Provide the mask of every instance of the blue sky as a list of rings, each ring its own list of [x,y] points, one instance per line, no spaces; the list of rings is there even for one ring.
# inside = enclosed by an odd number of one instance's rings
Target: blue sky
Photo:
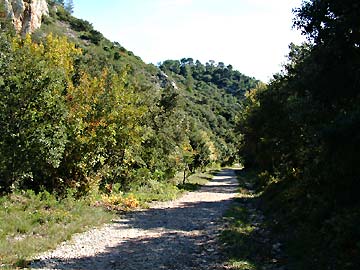
[[[267,82],[273,74],[281,70],[281,64],[285,62],[289,42],[300,43],[303,39],[298,31],[291,29],[293,16],[291,12],[292,8],[300,6],[302,0],[100,0],[74,0],[74,16],[84,19],[92,23],[95,29],[103,33],[108,39],[118,42],[127,49],[132,51],[146,62],[156,64],[167,59],[180,59],[184,57],[191,57],[204,63],[209,60],[220,61],[232,65],[236,69],[245,74]]]

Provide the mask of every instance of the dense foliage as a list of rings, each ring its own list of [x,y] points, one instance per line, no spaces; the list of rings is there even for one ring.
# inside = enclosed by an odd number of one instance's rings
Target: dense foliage
[[[50,17],[43,17],[43,26],[31,36],[17,37],[10,31],[3,31],[11,23],[5,20],[0,21],[0,193],[9,193],[16,190],[30,189],[41,194],[43,189],[64,196],[70,191],[80,195],[98,189],[123,191],[135,187],[157,186],[160,193],[174,175],[181,171],[185,175],[215,164],[230,164],[242,158],[246,167],[255,167],[260,170],[261,187],[264,191],[262,197],[268,209],[275,210],[274,219],[278,231],[287,232],[289,251],[293,245],[298,254],[289,254],[302,265],[291,265],[300,269],[305,265],[314,269],[358,269],[360,264],[360,235],[359,158],[357,154],[360,150],[360,4],[354,0],[318,0],[304,1],[301,7],[295,10],[296,18],[293,24],[308,37],[308,42],[299,46],[291,45],[288,62],[283,72],[276,75],[268,85],[246,76],[221,62],[210,61],[204,64],[191,58],[164,61],[159,67],[147,65],[139,58],[116,42],[110,42],[88,22],[71,16],[73,1],[49,0]]]
[[[289,60],[284,72],[275,76],[268,86],[261,86],[247,95],[247,105],[243,113],[243,119],[239,127],[243,135],[242,152],[247,166],[255,165],[263,171],[261,175],[266,191],[264,195],[270,205],[276,206],[283,219],[280,224],[292,232],[292,245],[299,245],[299,261],[303,261],[314,269],[359,269],[360,231],[357,225],[360,221],[359,178],[360,173],[358,153],[360,149],[360,92],[360,6],[358,1],[311,0],[303,2],[302,7],[295,11],[296,17],[294,25],[303,31],[308,38],[308,42],[300,46],[291,45]]]
[[[1,169],[2,189],[17,188],[35,188],[59,189],[70,186],[87,188],[101,170],[103,175],[106,165],[114,158],[126,168],[125,160],[131,156],[131,150],[141,143],[141,137],[144,132],[139,121],[145,112],[145,107],[140,105],[132,87],[126,84],[126,71],[118,74],[104,68],[100,77],[92,77],[84,71],[75,68],[75,62],[82,52],[64,38],[55,38],[51,35],[47,36],[46,40],[38,44],[32,42],[29,36],[24,40],[17,38],[10,40],[3,35],[1,41],[2,52],[1,63],[1,151]],[[121,146],[121,153],[113,150]]]
[[[202,65],[198,60],[194,65],[190,59],[178,61],[165,61],[161,67],[163,71],[152,65],[147,65],[116,42],[110,42],[88,22],[74,17],[64,8],[63,1],[49,1],[50,17],[43,18],[43,26],[31,36],[20,38],[6,32],[1,32],[0,79],[0,126],[0,191],[7,192],[22,189],[55,191],[59,194],[66,194],[68,188],[77,190],[77,195],[98,189],[111,190],[115,183],[118,190],[125,190],[170,180],[177,172],[183,172],[185,177],[197,170],[216,164],[230,164],[237,160],[237,146],[240,137],[235,134],[235,125],[241,107],[239,101],[245,92],[256,84],[257,80],[245,76],[222,63]],[[179,63],[179,73],[174,72],[165,66],[167,62]],[[220,80],[222,75],[226,80]]]
[[[236,124],[242,107],[241,102],[244,97],[244,93],[255,86],[259,81],[246,76],[237,71],[233,70],[231,65],[225,66],[221,61],[216,65],[214,61],[210,61],[204,65],[198,60],[195,61],[191,58],[184,58],[180,60],[166,60],[160,65],[160,69],[166,73],[169,78],[188,91],[184,92],[185,112],[191,116],[191,122],[190,129],[193,133],[190,137],[190,144],[194,149],[200,147],[201,151],[194,155],[193,166],[205,166],[212,160],[219,160],[224,165],[233,163],[238,158],[237,151],[237,147],[240,137],[235,131]]]
[[[162,63],[160,68],[165,71],[170,71],[185,78],[187,82],[187,87],[190,89],[200,82],[205,83],[214,89],[215,85],[218,89],[222,89],[229,93],[242,99],[247,91],[255,87],[260,82],[254,78],[247,76],[234,69],[231,65],[225,65],[222,61],[216,64],[214,60],[210,60],[204,65],[198,60],[195,61],[191,58],[184,58],[179,61],[177,60],[167,60]]]

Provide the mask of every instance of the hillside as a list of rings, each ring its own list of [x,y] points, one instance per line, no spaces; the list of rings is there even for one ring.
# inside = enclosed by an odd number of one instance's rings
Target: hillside
[[[147,185],[153,181],[167,181],[180,171],[187,175],[217,164],[230,164],[239,160],[237,146],[240,138],[235,129],[245,92],[257,85],[258,81],[232,69],[231,65],[210,61],[205,65],[190,58],[179,60],[165,60],[160,67],[146,64],[139,57],[116,42],[109,41],[88,22],[74,17],[59,1],[48,1],[48,10],[43,14],[41,26],[23,40],[6,31],[2,32],[1,46],[5,56],[14,58],[10,63],[3,56],[1,75],[4,92],[1,102],[6,105],[1,112],[1,123],[5,128],[1,138],[1,177],[5,181],[0,190],[7,192],[13,189],[45,189],[61,193],[73,187],[80,193],[87,193],[96,186],[103,188],[116,184],[124,191],[136,186]],[[7,24],[3,23],[4,29],[11,29]],[[18,85],[18,81],[28,83]]]
[[[0,28],[0,267],[0,268],[27,267],[34,254],[51,249],[74,234],[113,220],[116,213],[147,206],[150,201],[173,200],[186,191],[194,190],[212,177],[209,169],[231,164],[239,160],[237,145],[242,137],[235,130],[242,105],[243,94],[259,82],[219,63],[210,62],[204,65],[197,61],[194,67],[189,60],[165,60],[160,67],[144,63],[142,59],[118,43],[108,40],[88,22],[74,17],[60,1],[34,0],[30,2],[19,0],[0,1]],[[179,73],[165,67],[169,61],[179,63]],[[227,81],[220,82],[218,76],[222,72]],[[199,203],[200,212],[204,209]]]
[[[142,206],[151,201],[173,199],[186,190],[193,190],[213,176],[206,170],[240,162],[246,168],[237,174],[240,185],[238,198],[221,224],[223,230],[224,252],[230,261],[227,269],[339,269],[360,270],[360,212],[358,151],[360,147],[360,6],[358,1],[315,0],[303,1],[301,7],[294,10],[294,27],[301,30],[308,40],[300,45],[291,44],[287,62],[281,71],[266,85],[233,69],[231,65],[210,60],[206,64],[187,56],[181,59],[166,59],[157,66],[148,64],[118,42],[108,40],[88,22],[71,16],[72,1],[52,0],[0,0],[0,7],[0,260],[0,268],[13,265],[27,267],[27,259],[35,253],[51,248],[74,233],[87,229],[85,225],[98,225],[112,219],[114,210],[122,212]],[[220,206],[213,201],[194,201],[185,206],[188,216],[183,214],[183,205],[175,207],[173,213],[187,220],[176,222],[188,226],[187,219],[194,218],[188,211],[199,211],[209,218],[186,230],[191,234],[213,223],[206,207]],[[171,217],[165,208],[154,212],[154,225],[146,227],[164,228]],[[234,181],[233,172],[223,178],[225,186],[236,188],[228,180]],[[161,237],[135,243],[164,242]],[[218,184],[212,189],[224,194],[229,193]],[[195,200],[199,199],[195,193],[188,195]],[[179,239],[188,240],[181,233]],[[165,252],[161,257],[172,257]]]

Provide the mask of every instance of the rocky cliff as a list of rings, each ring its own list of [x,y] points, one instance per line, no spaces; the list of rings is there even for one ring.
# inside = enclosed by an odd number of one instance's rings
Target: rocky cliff
[[[42,16],[47,16],[49,13],[48,5],[46,0],[0,0],[0,5],[2,5],[4,10],[3,14],[0,15],[6,18],[12,22],[16,31],[22,34],[31,33],[41,26],[41,22]]]

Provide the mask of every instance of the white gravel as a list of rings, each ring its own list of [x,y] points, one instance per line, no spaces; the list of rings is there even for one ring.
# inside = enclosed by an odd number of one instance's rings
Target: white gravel
[[[180,269],[184,270],[191,269],[224,269],[221,263],[221,254],[217,241],[217,237],[221,229],[222,221],[221,217],[237,193],[237,182],[234,170],[228,169],[222,171],[198,191],[188,193],[176,200],[168,202],[153,203],[149,209],[129,213],[111,223],[97,229],[93,229],[84,233],[74,235],[71,240],[60,245],[55,250],[38,255],[31,264],[31,269],[64,269],[68,270],[109,269],[121,269],[125,270],[138,269]]]

